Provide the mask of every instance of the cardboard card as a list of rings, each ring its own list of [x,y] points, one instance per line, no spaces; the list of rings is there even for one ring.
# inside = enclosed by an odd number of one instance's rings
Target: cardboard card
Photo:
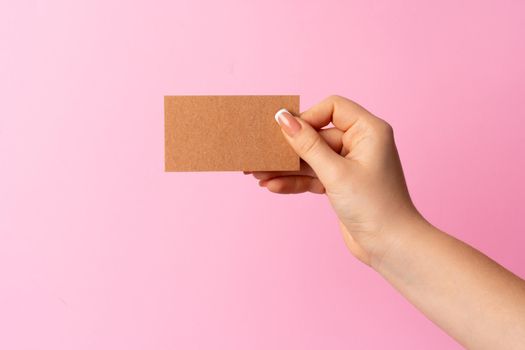
[[[275,113],[282,108],[286,108],[293,114],[299,114],[299,96],[164,96],[165,114],[165,171],[260,171],[299,170],[299,158],[287,142],[274,118]]]

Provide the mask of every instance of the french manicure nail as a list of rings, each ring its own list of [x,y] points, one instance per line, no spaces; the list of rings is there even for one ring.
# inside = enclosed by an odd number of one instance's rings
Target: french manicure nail
[[[301,125],[296,119],[293,115],[291,115],[289,111],[285,109],[280,109],[275,115],[275,119],[280,126],[289,136],[293,136],[299,132],[301,128]]]

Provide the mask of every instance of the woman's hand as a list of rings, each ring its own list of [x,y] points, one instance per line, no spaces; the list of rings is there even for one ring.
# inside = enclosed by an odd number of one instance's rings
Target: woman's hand
[[[351,252],[362,261],[368,264],[373,264],[380,261],[387,250],[396,245],[402,237],[402,231],[393,229],[408,220],[423,220],[413,205],[409,196],[395,143],[391,126],[356,103],[340,96],[331,96],[308,110],[297,117],[284,110],[277,112],[276,118],[287,140],[301,158],[301,169],[296,172],[254,172],[253,176],[259,180],[260,185],[275,193],[299,193],[309,191],[315,193],[326,193],[339,218],[344,239]],[[321,129],[331,123],[334,127]]]
[[[254,176],[273,193],[295,193],[309,191],[316,193],[326,193],[339,218],[346,243],[352,253],[361,260],[370,265],[431,320],[469,349],[523,349],[525,345],[525,282],[475,249],[434,227],[422,218],[413,205],[407,190],[391,127],[352,101],[334,95],[297,117],[281,110],[276,117],[288,142],[305,162],[299,172],[255,172]],[[320,130],[331,122],[336,127]]]

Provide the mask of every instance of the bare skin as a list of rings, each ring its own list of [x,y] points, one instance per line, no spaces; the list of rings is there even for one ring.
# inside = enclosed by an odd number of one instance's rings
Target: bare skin
[[[283,194],[309,192],[326,194],[339,219],[344,240],[351,253],[379,273],[431,320],[468,349],[525,349],[525,281],[504,268],[477,250],[432,226],[417,210],[410,199],[390,125],[354,102],[339,96],[331,96],[297,117],[282,111],[276,118],[286,139],[302,159],[300,172],[254,172],[253,176],[270,191]],[[335,127],[322,129],[331,122]]]

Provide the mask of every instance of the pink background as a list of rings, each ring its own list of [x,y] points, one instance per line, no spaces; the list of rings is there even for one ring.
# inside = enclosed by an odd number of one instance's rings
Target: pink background
[[[347,252],[325,197],[312,195],[278,196],[258,188],[254,180],[239,173],[163,173],[163,94],[301,94],[303,110],[331,93],[352,97],[393,124],[411,192],[419,208],[435,224],[479,248],[521,276],[525,276],[524,136],[525,98],[525,1],[324,1],[317,3],[304,1],[1,1],[0,8],[0,349],[402,349],[459,349],[458,345],[427,320],[370,269],[354,260]]]

